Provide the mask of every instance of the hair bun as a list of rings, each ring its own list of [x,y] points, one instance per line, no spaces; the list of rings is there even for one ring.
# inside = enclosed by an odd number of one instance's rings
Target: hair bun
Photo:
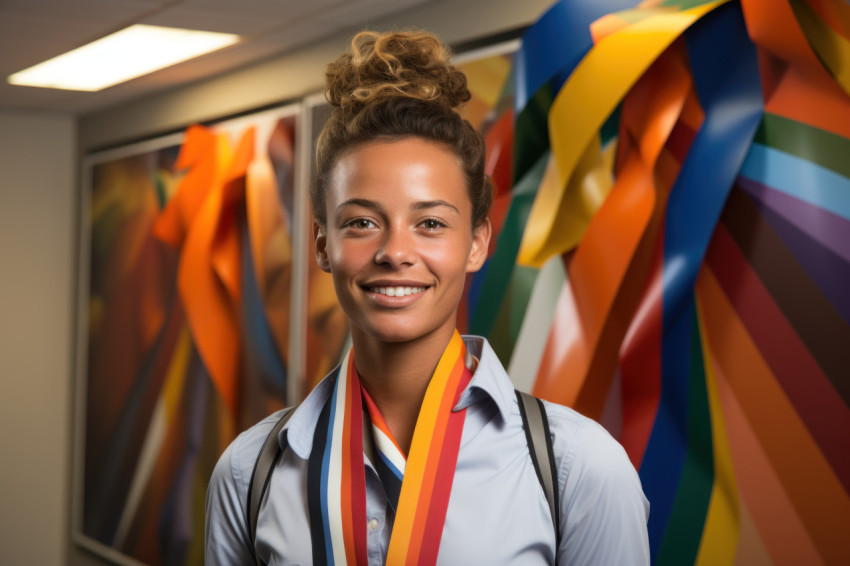
[[[350,52],[344,54],[328,66],[326,71],[327,89],[326,96],[331,105],[338,107],[346,114],[359,112],[366,105],[399,98],[433,101],[454,109],[470,99],[465,75],[449,63],[450,53],[436,37],[426,32],[402,32],[382,34],[366,31],[358,34],[352,39]]]

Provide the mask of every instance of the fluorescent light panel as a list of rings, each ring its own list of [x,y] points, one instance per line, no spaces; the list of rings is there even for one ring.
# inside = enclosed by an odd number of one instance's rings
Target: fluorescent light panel
[[[9,76],[7,82],[17,85],[84,91],[97,91],[224,47],[238,41],[238,35],[137,24]]]

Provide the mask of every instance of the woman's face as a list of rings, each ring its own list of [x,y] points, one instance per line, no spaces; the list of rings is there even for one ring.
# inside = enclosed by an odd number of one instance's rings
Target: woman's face
[[[338,298],[350,321],[353,336],[401,343],[443,332],[449,338],[456,325],[456,312],[463,290],[466,273],[478,270],[485,260],[490,236],[490,225],[487,221],[475,230],[471,228],[471,206],[459,160],[451,151],[438,144],[418,138],[407,138],[395,142],[372,141],[344,154],[335,164],[326,193],[327,227],[314,226],[316,257],[322,269],[332,274]]]

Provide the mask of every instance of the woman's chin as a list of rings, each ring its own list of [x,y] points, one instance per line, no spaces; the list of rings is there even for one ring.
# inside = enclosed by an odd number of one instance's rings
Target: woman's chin
[[[367,339],[383,343],[396,344],[416,342],[435,335],[440,332],[443,326],[435,328],[425,327],[418,324],[378,323],[365,328],[360,329]],[[450,334],[455,329],[452,325],[446,332]]]

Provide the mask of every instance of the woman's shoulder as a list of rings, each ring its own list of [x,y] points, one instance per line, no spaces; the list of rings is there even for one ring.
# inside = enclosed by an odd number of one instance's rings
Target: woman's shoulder
[[[239,485],[240,489],[246,489],[262,446],[276,425],[287,412],[292,411],[292,415],[286,423],[284,429],[288,431],[285,437],[286,445],[303,458],[308,454],[312,443],[313,432],[316,422],[334,383],[335,369],[319,382],[301,403],[291,408],[278,410],[238,435],[230,444],[221,456],[214,472],[213,480],[223,475],[230,477]]]
[[[262,447],[266,439],[276,424],[288,409],[283,409],[273,413],[241,433],[233,440],[220,457],[213,473],[212,480],[229,480],[235,482],[240,492],[246,492],[255,463]]]
[[[559,556],[568,556],[576,563],[611,564],[649,564],[647,529],[649,503],[643,492],[638,474],[628,455],[620,443],[599,423],[569,408],[551,403],[545,403],[552,438],[559,486],[561,518],[561,545],[558,552]]]
[[[624,481],[632,484],[636,478],[636,471],[622,445],[599,423],[566,406],[544,401],[553,443],[553,448],[561,488],[578,482],[587,483],[620,483]]]
[[[607,445],[612,442],[618,444],[607,430],[594,420],[567,406],[543,400],[544,406],[553,438],[553,443],[556,450],[567,448],[577,442],[584,443],[589,436],[591,441],[600,441]]]

